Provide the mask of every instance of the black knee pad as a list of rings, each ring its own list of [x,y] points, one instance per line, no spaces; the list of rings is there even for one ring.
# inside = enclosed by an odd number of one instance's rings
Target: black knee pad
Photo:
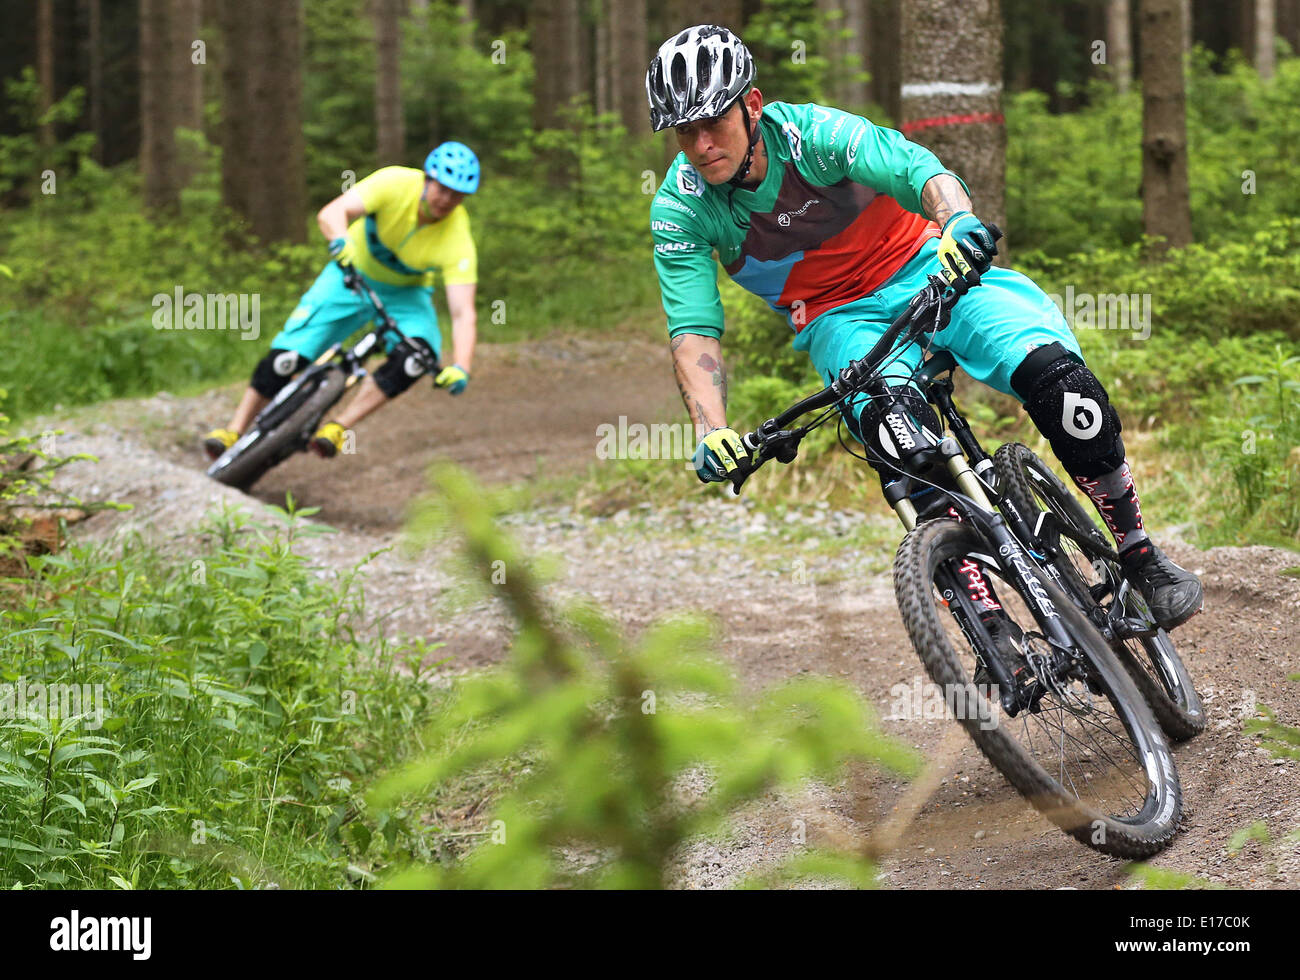
[[[1122,426],[1104,388],[1090,370],[1074,355],[1057,342],[1033,350],[1012,375],[1011,386],[1023,398],[1026,410],[1038,429],[1048,440],[1054,452],[1071,476],[1094,477],[1114,471],[1124,462],[1125,452],[1120,434]]]
[[[274,398],[296,373],[307,366],[308,360],[297,352],[272,348],[256,367],[249,385],[265,398]]]
[[[372,374],[378,388],[390,399],[405,391],[422,375],[426,373],[426,369],[416,354],[417,349],[423,352],[431,364],[434,359],[434,353],[428,342],[421,338],[406,338],[395,346],[384,363]]]
[[[884,422],[882,410],[874,400],[864,400],[865,404],[859,416],[852,412],[845,413],[846,425],[855,439],[885,459],[894,462],[898,461],[892,442],[887,442],[879,430]],[[919,425],[938,437],[943,429],[936,412],[916,388],[909,385],[890,386],[890,390],[899,396],[901,403]],[[872,465],[880,475],[883,484],[897,477],[897,473],[885,466],[877,465],[873,460]]]

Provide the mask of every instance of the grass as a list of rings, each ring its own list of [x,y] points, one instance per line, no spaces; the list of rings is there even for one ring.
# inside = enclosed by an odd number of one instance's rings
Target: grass
[[[192,556],[169,557],[135,540],[113,551],[75,546],[61,554],[31,560],[34,572],[6,601],[0,658],[0,887],[156,888],[365,887],[387,863],[436,850],[448,829],[406,809],[366,810],[362,794],[379,774],[421,748],[420,733],[446,699],[446,689],[425,681],[439,654],[421,642],[373,639],[356,631],[366,612],[353,572],[334,578],[319,578],[294,548],[301,535],[328,530],[301,522],[309,514],[273,510],[271,519],[255,524],[234,512],[214,514]],[[490,794],[510,773],[494,769],[444,789],[438,803],[453,813]],[[74,686],[86,696],[74,704],[67,694]]]

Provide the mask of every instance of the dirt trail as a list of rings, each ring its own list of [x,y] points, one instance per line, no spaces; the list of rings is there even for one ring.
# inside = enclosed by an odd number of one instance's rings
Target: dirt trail
[[[593,597],[635,630],[675,608],[703,608],[718,617],[720,647],[748,685],[758,686],[805,672],[847,679],[873,701],[883,719],[890,712],[891,688],[921,678],[921,667],[902,630],[888,569],[889,549],[827,547],[873,517],[815,506],[775,523],[749,506],[715,496],[663,507],[646,503],[604,518],[553,507],[510,515],[510,529],[531,553],[559,556],[558,595]],[[626,414],[631,421],[677,421],[672,380],[662,345],[639,341],[584,338],[482,348],[470,394],[458,402],[420,386],[357,432],[357,453],[328,463],[301,456],[261,481],[254,498],[279,503],[287,490],[340,533],[306,539],[304,547],[318,564],[341,571],[398,540],[405,506],[423,487],[423,469],[436,454],[455,459],[488,481],[515,481],[584,468],[595,459],[596,426]],[[1204,575],[1207,610],[1174,636],[1206,702],[1211,722],[1205,734],[1175,749],[1185,800],[1183,833],[1152,864],[1240,887],[1300,887],[1300,841],[1282,839],[1300,826],[1300,782],[1295,761],[1277,761],[1242,731],[1255,699],[1272,707],[1285,724],[1300,725],[1300,684],[1286,678],[1300,669],[1300,580],[1282,572],[1300,563],[1296,554],[1267,547],[1196,551],[1168,531],[1159,536],[1175,559]],[[1078,846],[1033,812],[962,736],[949,769],[881,867],[888,887],[1108,888],[1129,885],[1123,864]],[[195,525],[215,499],[250,507],[250,499],[205,480],[195,448],[198,434],[225,415],[236,393],[228,389],[185,401],[164,396],[97,407],[92,421],[64,422],[59,452],[95,452],[103,461],[69,467],[64,484],[87,499],[115,499],[136,505],[127,515],[99,514],[75,529],[82,538],[105,538],[134,527],[183,550]],[[898,805],[906,784],[865,770],[796,798],[773,797],[739,815],[727,842],[702,842],[683,855],[680,882],[684,887],[719,887],[791,853],[794,821],[803,820],[810,845],[827,836],[863,839]],[[416,558],[394,550],[377,557],[367,573],[367,603],[382,628],[446,641],[454,671],[496,661],[508,646],[511,627],[493,601],[450,612],[440,601],[455,583],[434,554]],[[944,752],[952,721],[883,721],[881,726],[934,758]],[[806,558],[804,585],[762,558],[769,550]],[[1228,852],[1231,836],[1256,821],[1264,821],[1271,839]]]

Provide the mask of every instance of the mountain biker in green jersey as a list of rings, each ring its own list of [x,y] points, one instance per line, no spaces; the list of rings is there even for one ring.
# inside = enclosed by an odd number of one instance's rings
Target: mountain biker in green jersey
[[[965,184],[927,149],[859,116],[813,104],[766,103],[754,86],[754,61],[741,39],[723,27],[699,24],[666,40],[649,66],[646,81],[653,130],[674,127],[680,149],[651,205],[654,255],[679,389],[700,438],[694,459],[701,481],[726,481],[746,452],[726,416],[727,383],[721,348],[724,321],[713,255],[735,282],[764,299],[793,329],[793,347],[806,352],[827,384],[851,361],[865,355],[933,272],[964,298],[952,310],[950,324],[933,335],[931,349],[947,350],[971,377],[1018,399],[1072,478],[1090,496],[1114,538],[1125,575],[1143,595],[1160,625],[1172,629],[1202,609],[1203,595],[1198,578],[1169,560],[1147,535],[1120,431],[1122,423],[1103,386],[1088,369],[1066,321],[1040,288],[1020,273],[991,266],[996,241],[974,212]],[[918,422],[937,434],[939,419],[908,378],[923,357],[915,344],[884,371]],[[882,458],[896,454],[873,406],[862,398],[844,412],[852,434]],[[877,466],[883,483],[897,478],[886,467]]]
[[[317,215],[318,226],[329,245],[331,259],[272,342],[270,351],[255,368],[250,383],[227,428],[215,429],[204,438],[204,449],[215,460],[239,438],[260,410],[299,372],[329,348],[365,325],[374,313],[368,301],[345,285],[343,267],[352,266],[378,295],[407,339],[389,342],[387,360],[364,380],[355,397],[339,415],[321,426],[308,446],[326,459],[343,450],[348,429],[412,385],[425,371],[416,350],[437,359],[442,341],[432,300],[434,271],[442,273],[451,319],[455,363],[440,370],[434,384],[458,396],[467,386],[476,337],[476,252],[463,199],[477,190],[481,173],[476,155],[463,143],[445,142],[429,153],[423,170],[396,166],[379,169],[327,204]]]

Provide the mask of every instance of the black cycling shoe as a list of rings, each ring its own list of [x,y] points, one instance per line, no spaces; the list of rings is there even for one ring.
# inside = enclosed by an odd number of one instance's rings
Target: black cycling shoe
[[[1158,625],[1167,630],[1177,627],[1202,610],[1203,604],[1203,589],[1197,577],[1174,563],[1153,543],[1148,540],[1121,553],[1121,566],[1126,579],[1141,593]]]

